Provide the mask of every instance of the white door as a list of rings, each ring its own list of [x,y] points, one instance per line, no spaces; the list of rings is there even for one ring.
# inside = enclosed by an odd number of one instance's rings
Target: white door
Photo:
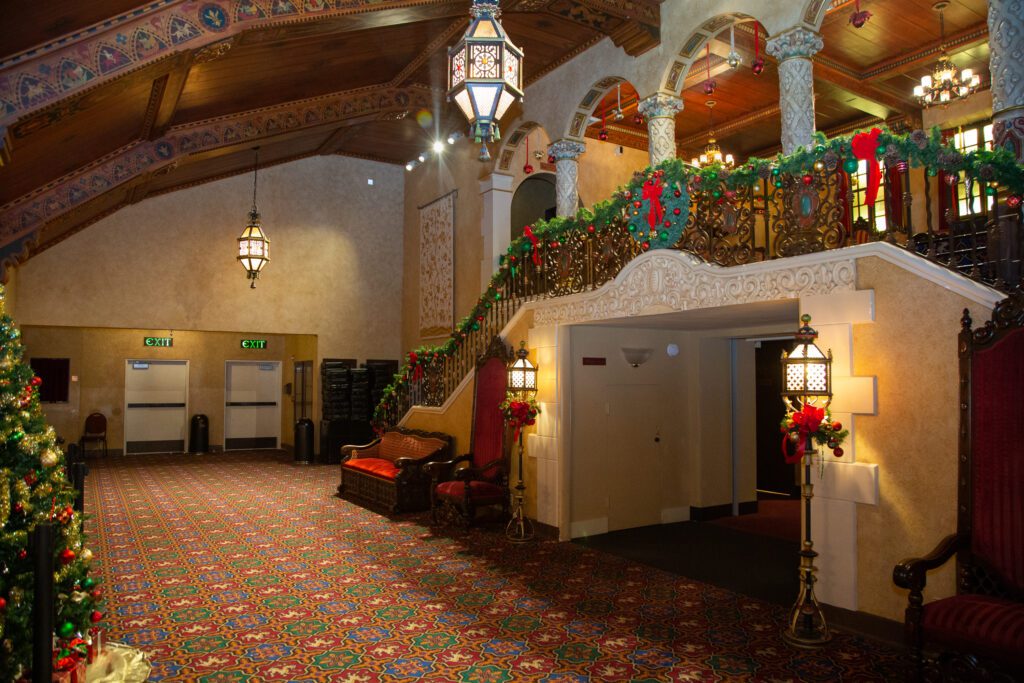
[[[144,360],[127,360],[125,373],[125,453],[184,452],[187,422],[188,373],[188,361]]]
[[[225,380],[225,430],[224,443],[225,450],[250,449],[274,449],[280,446],[280,429],[281,363],[260,361],[227,361]]]

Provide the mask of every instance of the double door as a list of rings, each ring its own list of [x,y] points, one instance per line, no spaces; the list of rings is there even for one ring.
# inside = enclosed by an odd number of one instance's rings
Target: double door
[[[125,373],[125,434],[124,453],[184,452],[187,421],[188,378],[189,368],[187,360],[127,360]]]
[[[281,361],[227,361],[225,373],[225,414],[224,425],[225,433],[224,444],[225,450],[254,449],[274,449],[280,447],[281,405]]]

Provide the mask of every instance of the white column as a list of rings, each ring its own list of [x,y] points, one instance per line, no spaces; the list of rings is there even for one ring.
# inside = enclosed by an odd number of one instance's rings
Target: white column
[[[782,121],[781,136],[783,154],[791,154],[800,146],[810,148],[815,130],[813,76],[811,56],[823,48],[822,39],[818,34],[803,28],[794,28],[768,40],[766,46],[767,53],[779,60],[779,76],[780,104]]]
[[[579,203],[578,180],[578,158],[585,150],[585,144],[573,140],[564,139],[554,142],[549,146],[548,151],[556,160],[556,212],[558,216],[572,217],[576,215]]]
[[[1024,160],[1024,0],[989,0],[988,20],[990,52],[990,76],[993,101],[994,138],[996,146],[1008,148],[1015,152],[1018,161]]]
[[[505,253],[511,241],[511,210],[513,182],[514,178],[507,174],[494,173],[482,180],[479,184],[483,207],[481,221],[481,230],[483,245],[480,273],[482,290],[486,289],[499,266],[499,256]]]
[[[662,93],[658,93],[641,101],[638,106],[638,112],[646,118],[648,129],[648,141],[650,166],[654,167],[664,161],[675,158],[676,154],[675,127],[675,115],[683,109],[683,103],[680,98]]]

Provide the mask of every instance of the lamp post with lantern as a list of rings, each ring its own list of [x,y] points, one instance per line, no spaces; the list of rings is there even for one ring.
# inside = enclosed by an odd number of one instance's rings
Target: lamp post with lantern
[[[530,405],[537,394],[537,369],[528,359],[528,352],[523,341],[516,353],[516,357],[507,369],[507,401]],[[534,535],[532,522],[525,516],[524,503],[525,485],[523,481],[523,432],[521,425],[517,427],[518,455],[518,480],[514,490],[514,505],[511,518],[506,528],[506,537],[512,542],[524,542],[532,539]]]

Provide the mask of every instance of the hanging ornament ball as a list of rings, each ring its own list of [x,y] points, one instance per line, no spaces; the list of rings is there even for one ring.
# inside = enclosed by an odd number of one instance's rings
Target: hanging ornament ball
[[[43,452],[40,459],[41,465],[45,468],[51,468],[57,465],[58,459],[58,454],[52,449],[48,449]]]
[[[752,71],[755,75],[759,75],[763,72],[765,64],[764,59],[759,57],[752,61],[751,67]]]
[[[681,190],[677,189],[673,192],[674,197],[679,198],[681,197]]]
[[[534,172],[534,168],[531,164],[527,163],[523,166],[523,170],[524,174],[528,175],[533,173]]]
[[[7,607],[7,602],[5,598],[1,597],[0,598],[0,611],[5,611]]]
[[[631,200],[632,198],[632,192],[627,190],[624,194],[624,198],[627,200]]]
[[[95,588],[90,592],[90,596],[95,600],[99,600],[102,596],[102,589],[98,588]]]
[[[838,442],[834,440],[828,440],[827,445],[830,449],[834,449],[838,446]]]
[[[593,234],[595,231],[595,227],[593,224],[589,224],[587,228],[588,233],[589,233]]]
[[[90,615],[90,620],[95,623],[102,621],[104,614],[98,611],[93,611]]]
[[[834,421],[831,426],[832,430],[837,432],[842,430],[842,426],[841,422],[837,421]]]
[[[811,186],[814,181],[814,177],[810,174],[804,174],[801,179],[805,186]]]
[[[659,238],[662,240],[666,240],[669,238],[669,234],[667,231],[663,231],[659,234]]]
[[[20,502],[15,502],[13,506],[13,511],[18,514],[21,514],[24,510],[24,505],[19,501]]]
[[[856,159],[848,159],[843,162],[843,168],[846,172],[851,174],[856,172],[858,168],[858,163]]]
[[[554,164],[556,161],[555,155],[549,154],[547,158],[547,162],[550,164]]]
[[[783,187],[783,183],[781,179],[777,180],[776,180],[774,184],[776,188],[781,188]]]
[[[74,625],[71,621],[67,621],[62,623],[58,630],[59,635],[63,638],[68,638],[72,636],[75,631]]]
[[[958,174],[953,173],[951,174],[946,174],[944,178],[945,182],[950,186],[956,185],[959,179]]]
[[[477,332],[480,328],[480,324],[478,322],[474,322],[472,325],[472,329]]]
[[[27,550],[23,548],[18,551],[17,556],[18,560],[23,560],[27,558]]]
[[[67,565],[74,561],[76,556],[74,551],[69,548],[66,548],[60,552],[60,559],[63,564]]]
[[[712,192],[712,196],[716,199],[720,198],[722,196],[722,192],[720,190],[716,189]]]
[[[876,156],[882,156],[886,153],[887,149],[886,145],[884,144],[879,144],[876,148]]]
[[[824,145],[815,145],[814,151],[817,155],[821,155],[825,153],[826,149]]]
[[[676,215],[680,215],[681,211],[682,210],[678,207],[677,207],[673,209],[673,214]]]
[[[650,245],[649,242],[645,241],[641,245],[644,250],[645,250],[649,249]]]
[[[820,172],[824,170],[825,169],[825,165],[823,161],[819,160],[814,162],[813,166],[815,171]]]
[[[726,190],[725,193],[725,197],[730,200],[734,199],[737,193],[733,190]]]
[[[603,141],[607,141],[608,139],[608,132],[607,130],[602,128],[599,132],[598,136],[599,140]]]
[[[30,381],[31,386],[37,386],[41,385],[42,381],[40,377],[34,375]]]
[[[1009,195],[1006,200],[1007,206],[1014,209],[1020,206],[1021,202],[1021,197],[1018,195]]]
[[[771,170],[771,174],[774,176],[778,177],[781,173],[781,169],[778,167],[773,167]]]
[[[834,456],[837,457],[842,457],[844,453],[844,451],[841,447],[837,447],[833,449]]]
[[[633,204],[634,208],[638,208],[637,209],[641,208],[642,204],[642,201],[638,200],[635,200]]]
[[[34,485],[38,481],[36,473],[33,471],[29,471],[31,472],[26,473],[23,478],[26,484],[30,486]]]

